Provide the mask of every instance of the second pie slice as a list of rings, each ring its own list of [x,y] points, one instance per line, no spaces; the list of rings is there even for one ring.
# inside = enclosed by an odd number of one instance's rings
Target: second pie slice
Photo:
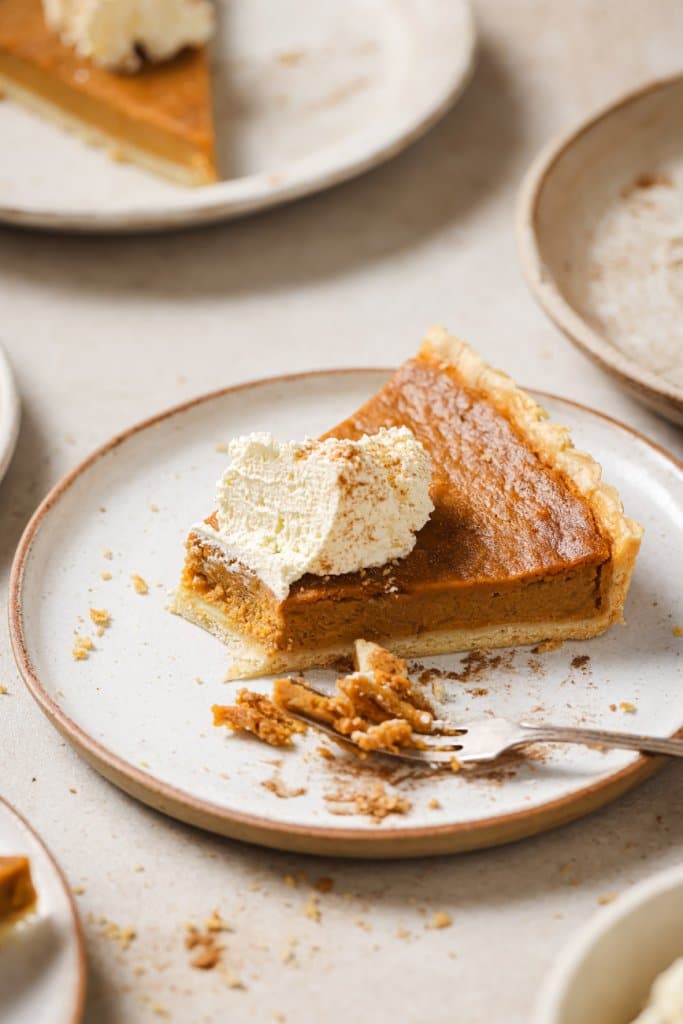
[[[432,457],[431,497],[435,508],[408,555],[385,565],[340,575],[306,575],[292,583],[283,599],[218,541],[211,516],[207,529],[193,529],[188,537],[185,567],[172,609],[218,636],[228,645],[232,658],[228,679],[328,665],[351,652],[358,637],[380,643],[402,657],[593,637],[620,621],[641,538],[642,527],[624,515],[617,491],[601,482],[601,468],[592,457],[573,448],[568,429],[549,422],[542,408],[506,375],[490,367],[466,344],[438,328],[429,333],[416,357],[406,362],[377,394],[327,436],[352,439],[377,433],[382,427],[407,427]]]

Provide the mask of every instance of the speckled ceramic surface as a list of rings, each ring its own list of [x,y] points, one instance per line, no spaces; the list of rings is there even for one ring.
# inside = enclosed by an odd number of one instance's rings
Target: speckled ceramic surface
[[[0,1020],[5,1024],[76,1024],[81,1020],[85,991],[85,962],[80,928],[71,896],[64,879],[48,851],[25,821],[0,798],[0,856],[29,856],[33,881],[38,895],[35,912],[0,934]]]
[[[355,0],[320,4],[309,0],[252,0],[248,3],[219,3],[219,26],[212,48],[218,162],[223,181],[196,189],[177,186],[118,162],[7,101],[0,108],[0,131],[4,140],[0,182],[0,221],[63,229],[106,230],[162,229],[232,217],[327,187],[378,164],[409,144],[443,114],[467,82],[474,60],[475,31],[467,0]]]
[[[30,524],[15,559],[11,598],[11,626],[18,663],[35,697],[66,736],[99,770],[131,793],[166,812],[215,831],[276,846],[325,853],[394,856],[471,848],[518,837],[575,817],[628,788],[657,764],[623,752],[557,747],[534,759],[466,777],[447,774],[422,778],[337,754],[332,761],[319,756],[320,738],[312,733],[298,741],[296,752],[277,751],[212,726],[211,704],[231,701],[240,684],[223,683],[227,657],[220,641],[166,611],[167,594],[179,576],[187,527],[210,511],[215,481],[225,465],[224,441],[237,434],[265,428],[284,438],[317,434],[352,411],[387,378],[384,371],[345,371],[267,381],[208,396],[135,429],[94,455],[49,496]],[[444,681],[448,715],[466,718],[494,713],[570,724],[580,722],[666,735],[680,727],[681,641],[672,632],[683,620],[680,588],[671,574],[671,554],[683,544],[683,473],[669,457],[623,427],[554,398],[546,403],[552,416],[575,427],[576,442],[603,462],[606,479],[620,488],[627,510],[647,527],[627,610],[628,628],[613,628],[605,637],[542,654],[523,650],[493,653],[478,667],[458,655],[426,660],[424,664],[455,675]],[[378,777],[413,804],[408,814],[389,816],[380,824],[356,814],[344,796],[367,789]],[[86,660],[73,660],[74,634],[91,636],[95,646]],[[98,636],[88,614],[90,607],[109,611],[112,623]],[[149,586],[148,594],[137,594],[131,575],[140,574]],[[634,704],[636,715],[618,710],[621,701]],[[330,674],[311,674],[320,681],[331,680]]]
[[[683,423],[683,141],[680,112],[683,107],[683,78],[679,77],[641,89],[590,120],[545,151],[529,172],[520,196],[519,236],[523,266],[534,293],[551,317],[585,351],[642,400],[676,422]]]

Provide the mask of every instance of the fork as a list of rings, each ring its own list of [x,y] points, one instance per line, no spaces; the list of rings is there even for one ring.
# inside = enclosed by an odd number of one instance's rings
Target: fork
[[[432,734],[419,734],[417,741],[426,749],[412,748],[401,748],[395,751],[381,749],[371,752],[425,765],[445,764],[453,766],[454,759],[458,765],[493,762],[506,752],[531,743],[574,743],[635,750],[643,753],[660,754],[683,757],[683,739],[670,739],[604,730],[518,723],[504,718],[489,718],[468,723],[461,727],[444,720],[434,719]],[[343,736],[332,728],[305,714],[288,710],[288,714],[330,736],[361,749],[354,736]]]

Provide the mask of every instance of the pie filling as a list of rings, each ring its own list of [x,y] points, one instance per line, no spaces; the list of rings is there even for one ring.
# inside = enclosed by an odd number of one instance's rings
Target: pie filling
[[[0,857],[0,924],[10,923],[29,911],[36,902],[36,893],[32,883],[29,860],[25,857],[15,856]]]
[[[602,568],[591,564],[536,579],[463,584],[443,582],[401,592],[392,591],[381,571],[369,570],[361,579],[355,574],[326,581],[310,576],[304,577],[283,602],[278,602],[270,590],[248,571],[227,564],[221,551],[191,534],[181,586],[220,609],[229,627],[256,640],[265,649],[295,651],[317,645],[327,648],[353,642],[359,635],[377,641],[390,636],[413,636],[428,631],[470,629],[496,624],[545,622],[551,616],[559,621],[583,620],[595,614],[601,603]]]
[[[216,180],[209,78],[204,50],[186,50],[166,63],[148,67],[138,75],[128,76],[106,71],[79,57],[45,26],[40,0],[3,0],[0,28],[0,76],[46,107],[105,137],[169,163],[188,168],[204,180]]]
[[[12,55],[0,53],[0,74],[32,94],[41,97],[45,102],[105,135],[113,141],[121,141],[173,163],[179,163],[191,168],[203,167],[210,174],[212,165],[211,159],[199,153],[195,145],[147,123],[142,123],[118,110],[105,106],[97,99],[73,88],[66,82],[56,79],[47,72]]]

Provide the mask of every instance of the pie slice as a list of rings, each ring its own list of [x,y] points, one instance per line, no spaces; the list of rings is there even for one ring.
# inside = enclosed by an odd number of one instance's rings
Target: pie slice
[[[31,910],[36,901],[36,894],[31,877],[30,864],[28,858],[21,856],[0,856],[0,927],[13,923]]]
[[[567,429],[547,421],[545,411],[507,376],[487,366],[468,345],[437,328],[428,335],[416,357],[405,363],[376,395],[329,434],[352,439],[386,426],[407,426],[430,453],[434,468],[431,491],[435,509],[408,556],[386,566],[338,576],[304,575],[281,601],[256,576],[201,533],[189,533],[185,567],[173,609],[226,641],[233,658],[228,679],[327,665],[350,653],[357,636],[378,642],[401,657],[593,637],[620,620],[640,542],[642,527],[624,515],[617,491],[601,482],[601,468],[590,456],[574,449]]]
[[[147,64],[139,74],[127,75],[108,71],[81,57],[46,26],[41,0],[0,0],[0,91],[95,144],[105,144],[116,158],[128,160],[153,172],[186,185],[201,185],[217,180],[208,57],[206,48],[187,49],[171,60],[157,64]]]

